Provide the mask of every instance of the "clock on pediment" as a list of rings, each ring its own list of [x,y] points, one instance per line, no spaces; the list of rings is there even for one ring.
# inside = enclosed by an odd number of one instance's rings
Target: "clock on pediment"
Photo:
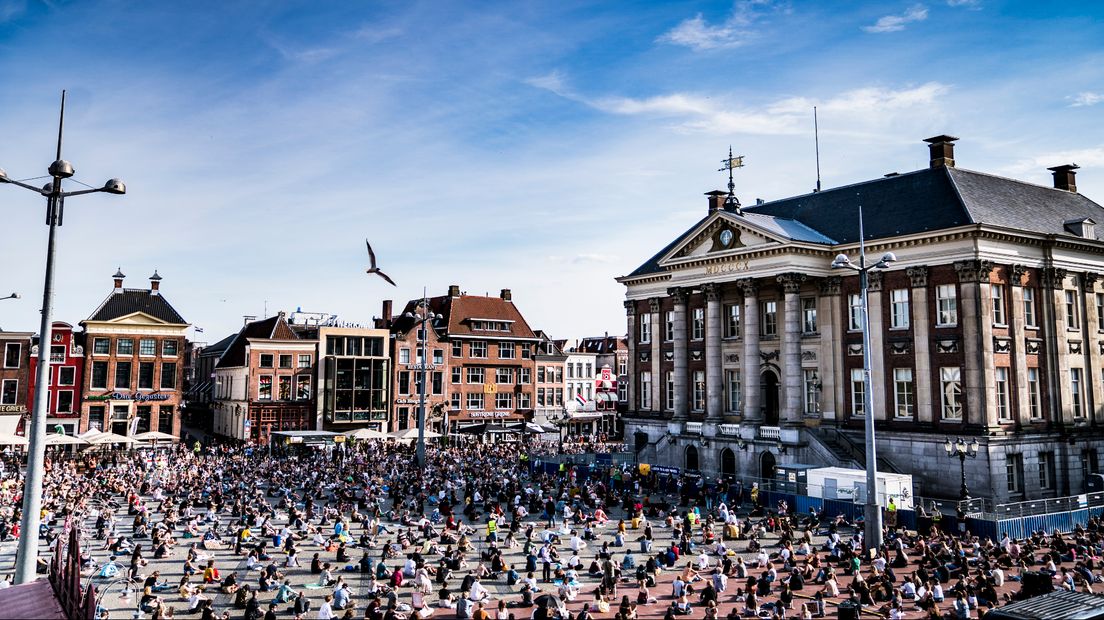
[[[711,252],[727,250],[744,246],[740,239],[740,231],[727,225],[719,228],[715,231],[712,237],[712,246],[709,251]]]

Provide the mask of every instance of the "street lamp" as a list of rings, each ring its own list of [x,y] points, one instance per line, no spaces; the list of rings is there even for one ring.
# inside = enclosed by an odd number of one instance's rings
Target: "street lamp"
[[[9,295],[5,297],[0,298],[0,300],[15,299],[20,299],[21,297],[22,296],[18,293],[14,292]],[[0,171],[0,175],[4,174],[1,168]]]
[[[53,180],[41,189],[9,177],[5,171],[0,168],[0,183],[15,185],[35,192],[47,198],[46,223],[49,227],[37,365],[36,385],[47,386],[51,365],[48,346],[52,339],[52,323],[55,244],[56,228],[63,224],[65,198],[99,192],[121,195],[126,193],[126,186],[119,179],[110,179],[102,187],[68,192],[62,191],[62,180],[72,177],[75,171],[71,163],[61,158],[64,117],[65,91],[62,91],[56,159],[47,169]],[[45,418],[49,400],[49,390],[41,389],[36,391],[29,432],[28,458],[23,498],[21,528],[16,565],[15,584],[27,583],[36,579],[36,566],[39,553],[39,536],[43,481],[43,469],[45,445]]]
[[[441,319],[442,315],[431,312],[423,289],[423,298],[420,313],[405,312],[404,317],[408,319],[414,319],[420,327],[421,335],[421,362],[416,369],[420,371],[420,382],[418,416],[417,424],[418,428],[418,436],[416,450],[416,461],[419,468],[424,467],[426,459],[425,454],[425,412],[427,387],[426,374],[428,364],[427,349],[428,334],[427,323]],[[447,429],[443,429],[447,434]]]
[[[855,265],[846,254],[837,254],[831,265],[831,269],[850,269],[859,273],[860,279],[863,347],[865,439],[867,490],[864,511],[866,549],[880,550],[883,541],[882,532],[882,517],[877,498],[877,465],[874,417],[872,407],[871,356],[871,343],[868,298],[868,272],[887,268],[890,263],[896,262],[896,256],[891,252],[886,252],[877,263],[867,266],[866,261],[861,205],[859,211],[859,232],[860,250],[859,265]]]
[[[964,501],[969,499],[969,494],[967,486],[965,470],[965,461],[967,457],[972,458],[976,458],[979,450],[979,442],[975,437],[969,444],[961,437],[952,442],[949,437],[945,442],[944,447],[948,457],[953,458],[957,457],[960,461],[961,482],[960,493],[960,500]]]

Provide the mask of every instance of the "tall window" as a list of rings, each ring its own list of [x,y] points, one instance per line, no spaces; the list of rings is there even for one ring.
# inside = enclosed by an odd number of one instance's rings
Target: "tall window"
[[[152,356],[156,355],[156,341],[153,339],[146,339],[144,338],[139,340],[139,353],[143,356]]]
[[[1022,454],[1008,454],[1006,457],[1006,467],[1007,489],[1009,493],[1015,494],[1019,494],[1023,493],[1023,459]]]
[[[453,357],[463,357],[463,346],[461,341],[455,341],[451,343],[451,353]]]
[[[1007,367],[995,367],[996,399],[998,419],[1007,421],[1012,419],[1010,404],[1009,371]]]
[[[273,377],[270,375],[263,375],[259,377],[258,392],[258,400],[272,400],[272,383]]]
[[[527,367],[519,368],[518,383],[523,385],[531,383],[531,369]]]
[[[401,348],[399,351],[399,364],[410,364],[411,358],[411,350],[408,348]]]
[[[804,399],[804,412],[807,414],[814,414],[819,413],[819,391],[820,393],[819,380],[816,370],[806,368],[803,372]]]
[[[21,354],[21,343],[6,343],[5,347],[4,362],[4,368],[17,368],[20,366]]]
[[[725,305],[725,338],[732,338],[739,337],[740,333],[741,317],[741,306],[738,304]]]
[[[57,411],[59,413],[71,413],[73,404],[74,395],[72,390],[63,390],[58,392]]]
[[[75,367],[68,366],[58,368],[58,386],[73,386],[75,383]]]
[[[937,326],[952,326],[957,324],[957,294],[955,285],[951,284],[939,285],[936,289],[937,317]]]
[[[1055,457],[1054,452],[1048,451],[1038,452],[1038,462],[1039,484],[1040,488],[1044,490],[1052,490],[1055,486]]]
[[[705,371],[699,370],[693,372],[693,398],[692,407],[694,411],[703,411],[705,408],[705,396],[706,392],[705,375]]]
[[[487,342],[477,341],[470,344],[470,357],[475,358],[487,358]]]
[[[1026,327],[1037,327],[1034,289],[1025,287],[1023,289],[1024,321]]]
[[[694,308],[692,311],[692,316],[691,335],[692,339],[697,340],[704,338],[704,326],[705,322],[704,317],[704,308]]]
[[[134,344],[133,339],[127,338],[120,338],[117,342],[117,355],[133,355],[134,349]]]
[[[162,343],[162,356],[169,357],[173,357],[177,355],[178,349],[178,341],[174,340],[164,340]]]
[[[663,313],[663,340],[668,342],[673,340],[674,320],[674,312],[668,311]]]
[[[467,384],[481,384],[485,382],[485,369],[477,367],[467,367]]]
[[[110,354],[110,340],[107,338],[95,338],[93,341],[93,354]]]
[[[674,373],[670,371],[664,372],[664,410],[674,410],[674,405],[675,390],[674,383]]]
[[[852,294],[848,296],[849,310],[849,331],[860,331],[862,328],[862,296],[859,294]]]
[[[129,390],[131,386],[131,362],[126,362],[116,361],[115,379],[114,383],[116,388]]]
[[[651,400],[651,384],[652,378],[650,372],[646,371],[640,373],[640,390],[639,397],[641,409],[651,409],[652,405]]]
[[[138,389],[152,389],[154,381],[154,362],[139,362]]]
[[[292,376],[278,376],[278,399],[282,401],[287,401],[292,399]]]
[[[1041,407],[1041,398],[1039,376],[1039,369],[1034,367],[1027,368],[1028,406],[1031,419],[1036,420],[1042,418]]]
[[[1070,375],[1071,406],[1073,417],[1078,418],[1084,416],[1082,381],[1082,369],[1078,368],[1070,368]]]
[[[1104,293],[1095,293],[1095,301],[1097,316],[1097,327],[1099,332],[1104,332]]]
[[[726,370],[725,375],[726,379],[727,411],[733,413],[739,413],[742,409],[742,400],[740,374],[740,370]]]
[[[895,390],[895,417],[902,418],[913,418],[915,411],[915,405],[913,373],[912,368],[895,368],[893,371]]]
[[[501,342],[498,346],[500,359],[516,359],[516,343]]]
[[[802,306],[802,329],[804,333],[809,334],[818,332],[817,317],[817,298],[804,298],[801,300]]]
[[[311,377],[308,375],[296,375],[296,400],[309,400],[311,396]]]
[[[1082,480],[1087,480],[1089,475],[1095,473],[1099,473],[1099,469],[1098,454],[1096,448],[1086,448],[1081,451],[1081,466]]]
[[[466,408],[469,410],[484,410],[484,393],[468,393],[466,397]]]
[[[274,354],[261,354],[259,357],[259,366],[263,368],[272,368],[274,365]]]
[[[639,343],[651,343],[651,313],[643,313],[639,315]]]
[[[944,367],[940,369],[942,417],[945,420],[962,420],[962,407],[961,398],[962,394],[961,381],[961,369],[957,367]]]
[[[398,393],[403,394],[411,394],[410,381],[410,371],[400,371],[398,374]]]
[[[895,289],[890,292],[891,306],[891,329],[907,329],[910,324],[909,292],[908,289]]]
[[[95,361],[92,363],[90,387],[94,389],[107,389],[108,385],[108,362],[104,361]]]
[[[1079,329],[1079,317],[1076,291],[1064,290],[1065,298],[1065,311],[1067,326],[1070,329]]]
[[[767,337],[772,337],[777,335],[777,301],[765,301],[761,303],[761,335]]]
[[[1004,286],[1000,284],[991,284],[990,287],[992,297],[993,319],[993,324],[1006,325],[1006,320],[1005,313]]]
[[[0,388],[0,404],[11,405],[16,404],[18,392],[18,379],[4,379],[2,382],[2,388]]]
[[[851,384],[852,408],[851,412],[853,416],[860,417],[865,415],[865,391],[864,370],[860,368],[851,369]]]

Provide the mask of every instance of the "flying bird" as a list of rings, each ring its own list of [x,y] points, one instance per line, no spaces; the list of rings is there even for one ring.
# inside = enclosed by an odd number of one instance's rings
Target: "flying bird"
[[[366,238],[366,245],[370,260],[370,266],[365,273],[378,275],[393,286],[397,286],[393,280],[378,268],[375,254],[368,240]]]

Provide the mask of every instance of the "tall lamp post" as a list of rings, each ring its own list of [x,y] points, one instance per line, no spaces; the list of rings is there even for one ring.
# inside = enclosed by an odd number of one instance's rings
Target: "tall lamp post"
[[[416,449],[416,462],[419,468],[424,467],[426,462],[425,449],[425,413],[427,388],[426,373],[428,365],[427,348],[428,334],[427,323],[443,318],[441,314],[435,314],[430,310],[424,289],[420,312],[415,313],[409,312],[405,313],[404,317],[415,320],[421,331],[421,363],[417,366],[420,373],[420,382],[418,416],[417,422],[418,434]]]
[[[963,438],[959,437],[953,442],[948,438],[945,443],[944,447],[948,457],[953,458],[957,457],[960,461],[960,470],[961,478],[960,495],[959,500],[964,501],[969,499],[965,470],[965,462],[967,458],[976,458],[980,447],[977,439],[975,438],[968,444]]]
[[[868,299],[868,272],[887,268],[888,264],[897,261],[896,256],[891,252],[887,252],[873,265],[867,265],[863,235],[862,213],[860,205],[859,212],[860,250],[859,265],[855,265],[845,253],[837,255],[831,265],[832,269],[850,269],[859,273],[861,293],[864,381],[864,405],[866,468],[867,488],[864,510],[865,531],[864,538],[867,549],[881,549],[883,539],[881,510],[877,499],[877,462],[871,376],[871,343]]]
[[[125,184],[117,179],[109,179],[103,187],[68,192],[62,191],[62,181],[75,175],[71,163],[61,158],[64,115],[65,92],[63,90],[55,161],[47,168],[52,181],[40,189],[11,178],[0,168],[0,182],[18,186],[47,197],[46,223],[49,227],[37,365],[36,385],[47,386],[51,365],[49,354],[52,326],[55,243],[56,230],[63,222],[65,197],[101,192],[120,195],[126,193]],[[39,546],[40,513],[42,501],[45,440],[45,419],[49,401],[49,390],[41,389],[36,391],[29,432],[28,458],[23,497],[21,525],[22,534],[19,540],[16,564],[15,583],[20,584],[35,581]]]

